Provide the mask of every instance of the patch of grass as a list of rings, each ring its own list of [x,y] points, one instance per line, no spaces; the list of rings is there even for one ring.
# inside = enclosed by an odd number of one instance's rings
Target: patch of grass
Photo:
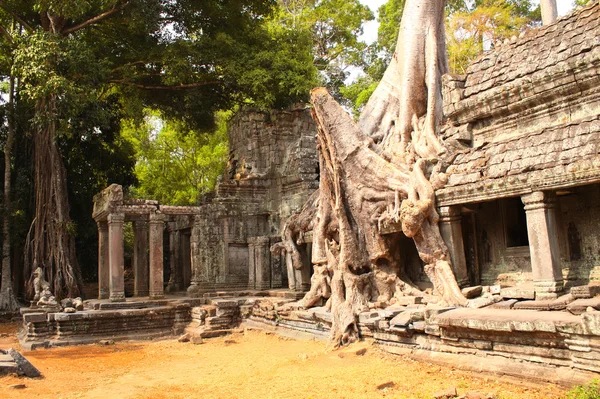
[[[578,386],[571,389],[567,394],[566,399],[600,399],[600,380],[595,379],[590,382],[584,385]]]

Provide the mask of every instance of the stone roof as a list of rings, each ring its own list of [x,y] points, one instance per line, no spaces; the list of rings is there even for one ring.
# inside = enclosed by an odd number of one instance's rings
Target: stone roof
[[[600,179],[600,115],[583,120],[551,127],[523,136],[512,137],[502,141],[488,143],[458,155],[447,170],[449,177],[446,187],[436,193],[442,200],[452,196],[454,202],[461,203],[516,195],[551,187],[555,189],[584,184],[589,181]]]
[[[590,51],[594,47],[600,46],[600,37],[598,33],[600,26],[600,4],[595,3],[590,6],[578,10],[553,24],[530,30],[524,37],[502,45],[497,51],[486,53],[469,66],[466,75],[464,98],[472,96],[496,86],[547,70],[548,68]]]
[[[440,206],[482,201],[525,194],[537,190],[552,190],[600,182],[600,4],[595,2],[560,19],[554,24],[536,29],[481,56],[468,68],[465,76],[445,75],[444,80],[444,110],[448,123],[445,137],[471,143],[472,147],[459,153],[448,168],[448,185],[435,192]]]
[[[558,91],[565,94],[589,89],[590,85],[597,87],[600,82],[598,71],[600,64],[600,4],[595,2],[590,5],[580,9],[550,25],[531,30],[522,37],[516,38],[481,56],[470,65],[465,76],[446,76],[444,80],[444,112],[454,125],[459,125],[483,118],[495,117],[505,114],[521,112],[551,100],[545,97],[550,94],[555,99]]]

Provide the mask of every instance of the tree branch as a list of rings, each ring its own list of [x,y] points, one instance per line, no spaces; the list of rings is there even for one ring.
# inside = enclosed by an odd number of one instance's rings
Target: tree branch
[[[0,33],[5,36],[8,41],[11,45],[14,44],[14,41],[12,37],[8,31],[4,26],[0,25]]]
[[[125,3],[110,10],[100,14],[76,25],[65,29],[61,32],[64,34],[68,34],[73,33],[86,27],[97,23],[105,19],[122,10],[127,7],[130,3],[130,1],[126,1]]]
[[[33,28],[22,18],[15,12],[11,11],[4,3],[4,1],[0,0],[0,9],[4,10],[6,13],[10,15],[13,19],[24,27],[29,33],[33,32]]]
[[[148,85],[120,80],[111,80],[110,83],[131,86],[146,90],[185,90],[200,87],[219,84],[219,81],[211,81],[198,83],[182,84],[176,86],[162,85]]]

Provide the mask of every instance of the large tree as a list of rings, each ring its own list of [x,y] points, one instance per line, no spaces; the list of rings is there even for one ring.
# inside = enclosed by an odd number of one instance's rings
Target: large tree
[[[317,124],[321,171],[318,199],[312,199],[301,214],[290,219],[284,229],[285,247],[296,267],[301,267],[297,245],[298,238],[306,228],[313,228],[313,261],[316,265],[311,290],[299,304],[308,307],[325,297],[333,315],[332,338],[336,344],[346,344],[358,336],[357,314],[368,309],[369,302],[389,303],[395,297],[419,292],[400,263],[396,243],[383,234],[380,226],[395,225],[408,237],[413,239],[440,302],[451,305],[465,305],[466,301],[459,288],[451,268],[448,250],[439,232],[434,190],[446,181],[441,162],[449,153],[438,134],[442,116],[441,76],[448,71],[445,43],[444,16],[445,0],[408,0],[405,5],[395,52],[382,80],[356,123],[323,88],[312,91],[313,116]]]

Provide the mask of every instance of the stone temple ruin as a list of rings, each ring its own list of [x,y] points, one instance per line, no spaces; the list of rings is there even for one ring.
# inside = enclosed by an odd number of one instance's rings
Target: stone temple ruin
[[[407,296],[390,306],[376,306],[358,317],[360,333],[388,351],[453,364],[473,370],[495,372],[541,380],[577,382],[589,378],[588,372],[600,372],[600,230],[600,207],[595,200],[600,193],[600,5],[596,2],[562,19],[498,46],[475,61],[464,76],[444,75],[444,139],[461,150],[448,167],[449,182],[436,192],[442,235],[448,247],[457,280],[470,301],[467,308],[448,308],[428,302],[427,297]],[[310,232],[298,242],[304,261],[303,270],[293,270],[287,254],[269,251],[280,240],[285,220],[300,209],[318,185],[318,161],[315,146],[315,127],[306,108],[282,112],[242,112],[233,119],[229,132],[231,153],[229,165],[213,197],[197,207],[163,206],[154,201],[124,199],[120,186],[111,186],[95,197],[94,217],[99,228],[99,299],[86,301],[84,311],[68,314],[36,308],[24,310],[21,343],[27,347],[93,342],[101,337],[124,338],[179,334],[206,337],[227,333],[241,324],[288,334],[327,337],[332,318],[324,307],[301,309],[292,305],[309,289],[312,271]],[[413,243],[391,229],[403,250],[405,269],[424,292],[432,291]],[[123,224],[132,221],[135,239],[133,260],[134,298],[125,298],[124,279]]]

